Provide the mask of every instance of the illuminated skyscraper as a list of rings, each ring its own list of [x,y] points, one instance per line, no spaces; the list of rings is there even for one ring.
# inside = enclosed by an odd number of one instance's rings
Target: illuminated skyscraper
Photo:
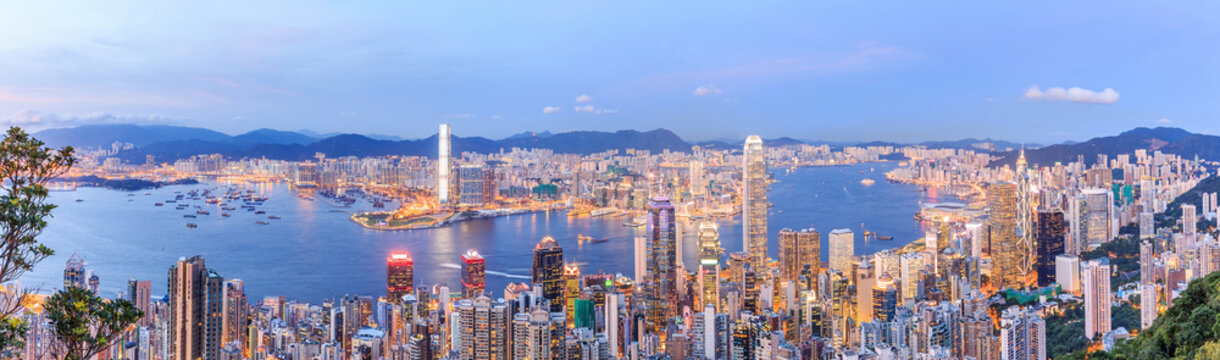
[[[73,252],[65,265],[63,280],[63,289],[75,288],[87,288],[86,280],[86,275],[84,267],[86,264],[83,259]]]
[[[241,341],[248,337],[247,325],[248,313],[248,303],[246,294],[244,292],[244,281],[239,279],[234,279],[224,282],[223,289],[223,294],[221,336],[221,344],[227,344],[234,341]],[[242,341],[243,344],[247,342]]]
[[[1024,152],[1022,148],[1017,164],[1017,171],[1015,201],[1017,244],[1021,256],[1016,263],[1023,282],[1025,276],[1035,272],[1035,257],[1037,250],[1035,246],[1036,238],[1034,221],[1035,216],[1034,211],[1033,182],[1035,173],[1028,171],[1024,156]]]
[[[704,179],[704,162],[697,160],[691,160],[689,164],[689,188],[691,195],[696,196],[703,195],[706,191],[707,183]]]
[[[1081,263],[1081,273],[1085,307],[1085,336],[1091,340],[1096,336],[1102,336],[1111,331],[1111,305],[1110,266],[1108,258],[1102,258]]]
[[[663,335],[666,331],[667,320],[676,314],[677,295],[676,248],[676,226],[674,208],[667,197],[657,196],[650,201],[648,208],[648,250],[646,278],[646,329],[653,334]]]
[[[835,229],[830,232],[828,241],[829,251],[829,268],[845,274],[849,274],[851,270],[851,262],[854,255],[854,233],[849,229]]]
[[[542,296],[550,301],[550,312],[559,311],[564,306],[563,261],[563,251],[554,238],[547,236],[539,241],[533,251],[532,283],[542,286]]]
[[[1183,230],[1182,232],[1186,247],[1192,246],[1196,242],[1197,226],[1197,209],[1194,205],[1188,204],[1181,205]]]
[[[1158,315],[1158,296],[1157,285],[1152,283],[1144,283],[1139,285],[1141,304],[1140,303],[1141,321],[1141,330],[1146,329],[1153,324]]]
[[[1018,307],[1014,306],[1003,311],[1001,319],[1001,359],[1008,360],[1043,360],[1047,359],[1046,334],[1046,328],[1045,321],[1035,312],[1031,310],[1022,310]]]
[[[438,139],[438,144],[439,148],[438,153],[437,186],[438,204],[444,205],[449,203],[450,169],[450,153],[451,149],[450,144],[450,128],[448,124],[441,124],[439,128]]]
[[[458,360],[509,360],[510,328],[509,310],[503,300],[492,300],[483,294],[477,297],[459,300],[455,305],[458,320],[457,327],[460,340],[455,348],[458,353]]]
[[[720,247],[718,225],[710,221],[700,222],[698,233],[699,245],[699,265],[698,269],[701,293],[701,303],[705,306],[719,307],[719,276],[720,272],[719,265],[721,248]]]
[[[387,299],[392,303],[397,303],[401,301],[403,295],[414,294],[413,259],[405,252],[394,252],[387,260]]]
[[[472,299],[482,294],[485,289],[485,259],[474,248],[461,255],[461,268],[463,291],[463,297]]]
[[[746,139],[743,154],[744,159],[742,185],[743,239],[743,249],[749,254],[751,262],[757,267],[764,265],[767,254],[767,200],[765,152],[761,138],[756,135],[751,135]]]
[[[169,283],[168,322],[168,345],[170,358],[175,360],[188,359],[217,359],[221,348],[222,310],[222,288],[223,278],[214,272],[207,270],[203,257],[195,256],[190,258],[181,258],[168,272]]]
[[[1037,269],[1038,286],[1045,287],[1056,281],[1055,257],[1064,253],[1066,226],[1063,213],[1057,210],[1039,212],[1037,224]]]
[[[563,303],[569,328],[575,324],[576,300],[581,297],[581,274],[579,268],[574,264],[564,264],[563,271],[564,295]]]
[[[485,172],[481,166],[473,165],[464,165],[458,168],[458,180],[459,192],[458,201],[461,206],[481,206],[484,202],[483,196],[484,194],[484,176]]]
[[[1081,223],[1079,227],[1080,235],[1080,244],[1085,250],[1089,250],[1109,241],[1118,235],[1114,226],[1113,195],[1111,191],[1099,188],[1084,189],[1078,200],[1078,208],[1081,213],[1078,218]]]
[[[820,260],[820,235],[815,229],[808,229],[795,231],[785,228],[778,233],[779,247],[779,258],[781,274],[780,281],[785,281],[791,283],[799,288],[797,284],[803,268],[808,265],[816,274]]]
[[[1007,288],[1024,288],[1024,276],[1021,272],[1020,263],[1028,256],[1021,244],[1017,228],[1016,187],[1013,183],[993,183],[988,187],[987,202],[990,217],[989,221],[993,264],[991,277],[993,285],[1000,289]]]
[[[889,274],[882,274],[872,292],[873,298],[872,303],[873,309],[872,313],[873,317],[880,321],[889,321],[894,318],[899,298],[899,291],[894,285],[894,280]]]

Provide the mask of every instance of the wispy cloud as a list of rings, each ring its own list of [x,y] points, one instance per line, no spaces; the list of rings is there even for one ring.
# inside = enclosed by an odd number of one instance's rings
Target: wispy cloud
[[[1171,120],[1167,118],[1162,118],[1156,121],[1159,124],[1167,124],[1171,123]]]
[[[594,99],[589,95],[585,94],[581,94],[574,99],[578,103],[584,103],[592,101]]]
[[[541,111],[545,114],[550,114],[559,112],[563,109],[562,108],[558,106],[545,106]]]
[[[27,108],[0,119],[0,124],[7,126],[19,126],[39,128],[93,124],[121,123],[126,124],[162,124],[176,122],[170,118],[154,114],[136,115],[118,115],[105,112],[101,112],[77,115],[78,114],[67,114],[45,113]]]
[[[471,118],[475,117],[475,115],[468,113],[464,113],[460,114],[448,114],[442,115],[442,118],[449,119],[462,119]]]
[[[1116,103],[1119,99],[1119,93],[1110,88],[1107,88],[1099,92],[1094,91],[1077,87],[1073,87],[1066,89],[1062,87],[1051,87],[1043,91],[1036,85],[1026,91],[1023,98],[1031,100],[1056,101],[1063,101],[1083,103],[1104,104],[1111,104]]]
[[[715,94],[719,94],[723,92],[720,89],[713,85],[702,85],[704,86],[699,86],[693,91],[693,95],[698,96],[705,96]]]
[[[591,105],[583,105],[581,106],[576,106],[572,109],[576,112],[581,113],[590,113],[598,115],[605,114],[611,114],[619,112],[613,109],[607,109],[597,108]]]

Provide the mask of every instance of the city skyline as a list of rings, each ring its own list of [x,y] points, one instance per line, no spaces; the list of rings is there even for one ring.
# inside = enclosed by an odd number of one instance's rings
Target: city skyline
[[[238,133],[265,127],[396,135],[412,139],[432,132],[435,121],[475,130],[467,135],[501,138],[523,131],[653,129],[658,124],[696,140],[787,136],[815,140],[911,142],[976,137],[1002,138],[1016,142],[1056,143],[1141,126],[1171,125],[1218,135],[1207,101],[1218,96],[1217,79],[1216,48],[1207,44],[1220,29],[1203,14],[1215,13],[1217,4],[1029,4],[1019,10],[981,3],[893,4],[651,4],[541,2],[534,4],[429,5],[419,4],[260,4],[233,11],[225,4],[96,5],[13,4],[0,17],[0,121],[36,128],[98,122],[171,123]]]

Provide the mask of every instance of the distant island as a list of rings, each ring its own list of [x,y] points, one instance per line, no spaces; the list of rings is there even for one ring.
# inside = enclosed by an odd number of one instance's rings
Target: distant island
[[[152,181],[132,178],[114,179],[109,179],[90,175],[88,176],[57,178],[54,182],[65,183],[74,183],[78,186],[87,186],[98,187],[115,190],[130,191],[158,188],[169,185],[192,185],[200,182],[193,178],[184,178],[166,182],[160,181]]]

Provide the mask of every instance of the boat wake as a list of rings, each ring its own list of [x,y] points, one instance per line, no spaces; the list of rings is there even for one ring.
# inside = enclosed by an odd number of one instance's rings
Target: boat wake
[[[528,275],[522,275],[512,274],[503,272],[488,270],[484,270],[485,274],[488,275],[496,276],[514,279],[532,279],[532,277]],[[446,263],[440,265],[443,267],[455,269],[461,269],[460,265],[453,263]]]

